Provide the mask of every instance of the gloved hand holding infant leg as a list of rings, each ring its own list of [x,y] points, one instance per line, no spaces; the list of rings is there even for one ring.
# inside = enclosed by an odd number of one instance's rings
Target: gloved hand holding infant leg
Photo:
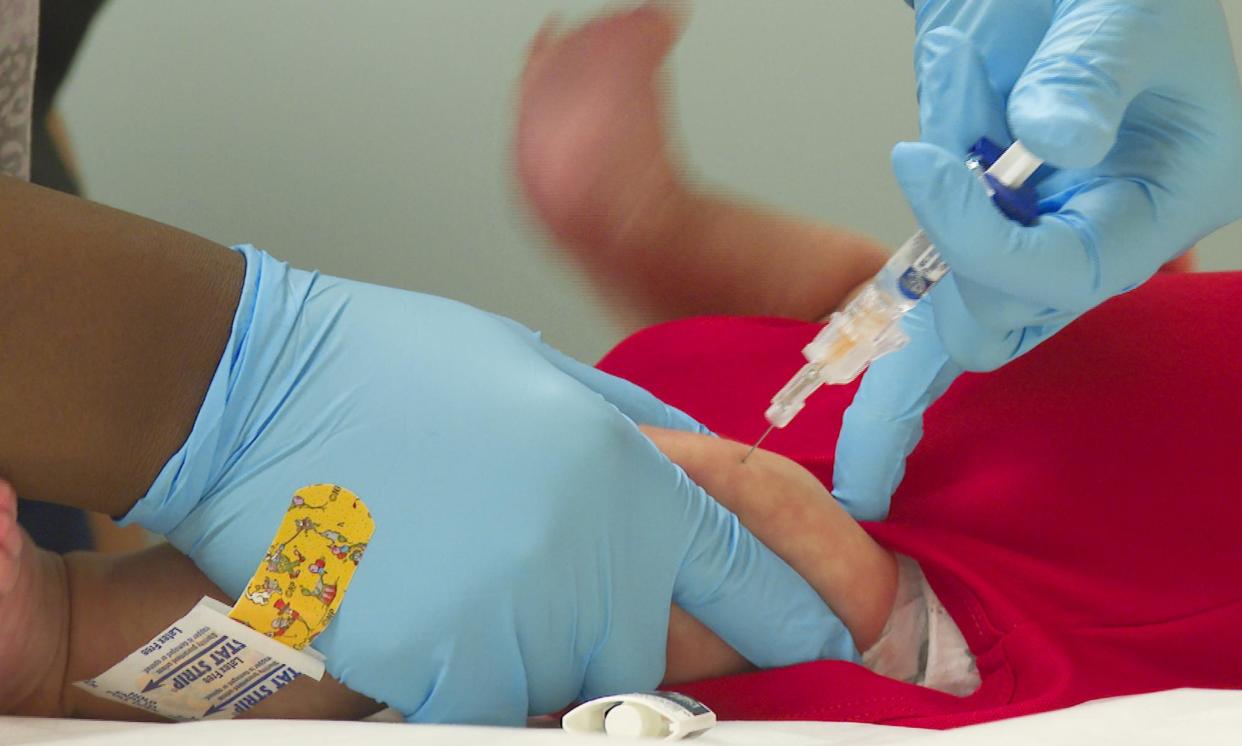
[[[670,603],[676,601],[760,667],[858,655],[848,633],[807,582],[761,544],[641,434],[634,420],[696,431],[699,425],[636,387],[570,360],[515,323],[453,301],[294,270],[251,247],[233,251],[140,218],[0,177],[0,198],[15,208],[0,215],[0,270],[10,302],[0,320],[6,355],[0,357],[0,444],[6,475],[21,494],[121,515],[166,535],[235,599],[266,552],[295,491],[310,484],[340,484],[367,504],[377,527],[336,617],[316,642],[341,682],[420,721],[522,724],[528,714],[555,711],[577,698],[657,686],[663,675]]]
[[[241,247],[248,261],[245,285],[232,335],[190,437],[128,517],[168,537],[228,593],[240,594],[295,489],[326,481],[344,486],[365,501],[377,523],[374,536],[335,621],[316,641],[336,679],[421,721],[520,724],[529,715],[556,711],[578,698],[655,687],[662,680],[670,600],[703,621],[756,665],[768,667],[825,657],[856,658],[850,635],[810,586],[656,449],[627,416],[696,431],[700,426],[635,386],[569,360],[519,325],[453,301],[293,270],[253,248]]]

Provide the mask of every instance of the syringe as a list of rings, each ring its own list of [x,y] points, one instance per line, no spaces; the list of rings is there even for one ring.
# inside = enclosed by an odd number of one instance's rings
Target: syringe
[[[784,428],[802,410],[808,397],[822,385],[847,383],[853,380],[873,361],[904,346],[910,340],[898,322],[950,269],[924,232],[920,229],[894,254],[875,277],[841,310],[832,314],[828,323],[802,351],[807,362],[772,399],[764,415],[770,425],[743,458],[743,463],[774,428]],[[1010,218],[1027,225],[1033,224],[1038,216],[1035,193],[1022,185],[1043,163],[1017,141],[1002,153],[1000,147],[985,138],[974,144],[965,165],[979,174],[998,208]]]

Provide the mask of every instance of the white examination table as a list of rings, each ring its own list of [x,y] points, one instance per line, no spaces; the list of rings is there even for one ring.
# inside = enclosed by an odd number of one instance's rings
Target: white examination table
[[[724,722],[687,746],[758,744],[765,746],[802,746],[828,744],[835,746],[942,746],[949,744],[1009,746],[1067,744],[1098,746],[1195,746],[1199,744],[1242,745],[1242,692],[1182,689],[1152,694],[1096,701],[1061,711],[941,732],[845,723]],[[628,742],[596,736],[574,736],[552,729],[510,729],[309,721],[222,721],[175,725],[161,725],[0,717],[0,746],[68,744],[94,746],[344,746],[355,743],[370,746],[468,746],[498,743],[519,746],[584,746]]]

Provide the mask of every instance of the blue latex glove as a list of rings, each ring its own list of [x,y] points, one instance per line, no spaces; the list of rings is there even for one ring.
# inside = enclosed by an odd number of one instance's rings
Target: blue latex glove
[[[564,357],[519,324],[450,300],[296,271],[251,247],[240,247],[247,260],[245,286],[231,337],[189,438],[127,518],[167,536],[229,594],[238,595],[263,555],[296,488],[314,483],[335,482],[355,492],[368,506],[378,526],[337,617],[314,645],[328,656],[328,672],[357,691],[387,703],[417,721],[521,725],[528,715],[556,711],[578,698],[652,688],[663,678],[669,607],[674,600],[759,666],[778,666],[818,658],[856,658],[848,632],[807,584],[660,453],[632,421],[701,431],[697,423],[631,384]]]
[[[903,474],[905,459],[920,438],[923,412],[946,388],[960,369],[992,370],[1025,353],[1090,308],[1145,281],[1163,264],[1215,229],[1242,216],[1242,97],[1221,8],[1211,0],[929,0],[915,3],[918,36],[916,56],[922,142],[899,144],[892,155],[895,174],[919,221],[953,269],[907,326],[916,342],[872,366],[845,417],[837,451],[834,492],[856,517],[881,518]],[[969,145],[984,134],[1002,144],[1018,139],[1052,166],[1036,184],[1045,216],[1029,229],[1004,218],[962,162]]]

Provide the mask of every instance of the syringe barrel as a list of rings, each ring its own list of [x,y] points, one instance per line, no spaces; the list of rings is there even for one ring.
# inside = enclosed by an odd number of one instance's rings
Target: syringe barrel
[[[821,385],[847,382],[859,375],[872,361],[903,346],[909,340],[898,322],[950,270],[927,235],[920,229],[898,249],[875,277],[842,311],[834,313],[829,323],[803,350],[807,363],[773,398],[765,416],[774,427],[784,427],[801,411],[807,398]],[[979,175],[997,207],[1011,219],[1029,225],[1037,220],[1038,208],[1034,190],[1021,186],[1042,163],[1017,142],[1004,154],[995,144],[984,139],[976,143],[966,164]]]
[[[904,243],[891,257],[874,279],[877,289],[891,296],[903,311],[909,310],[922,297],[946,274],[949,268],[924,232],[920,229]]]
[[[1026,225],[1033,224],[1038,211],[1033,190],[1020,191],[1026,181],[1043,163],[1028,151],[1020,142],[1015,142],[1004,151],[986,139],[982,139],[972,147],[972,154],[967,160],[967,166],[978,175],[997,206],[1010,218]],[[909,308],[929,291],[948,272],[949,267],[925,233],[920,229],[896,251],[874,280],[880,290],[890,294]]]

